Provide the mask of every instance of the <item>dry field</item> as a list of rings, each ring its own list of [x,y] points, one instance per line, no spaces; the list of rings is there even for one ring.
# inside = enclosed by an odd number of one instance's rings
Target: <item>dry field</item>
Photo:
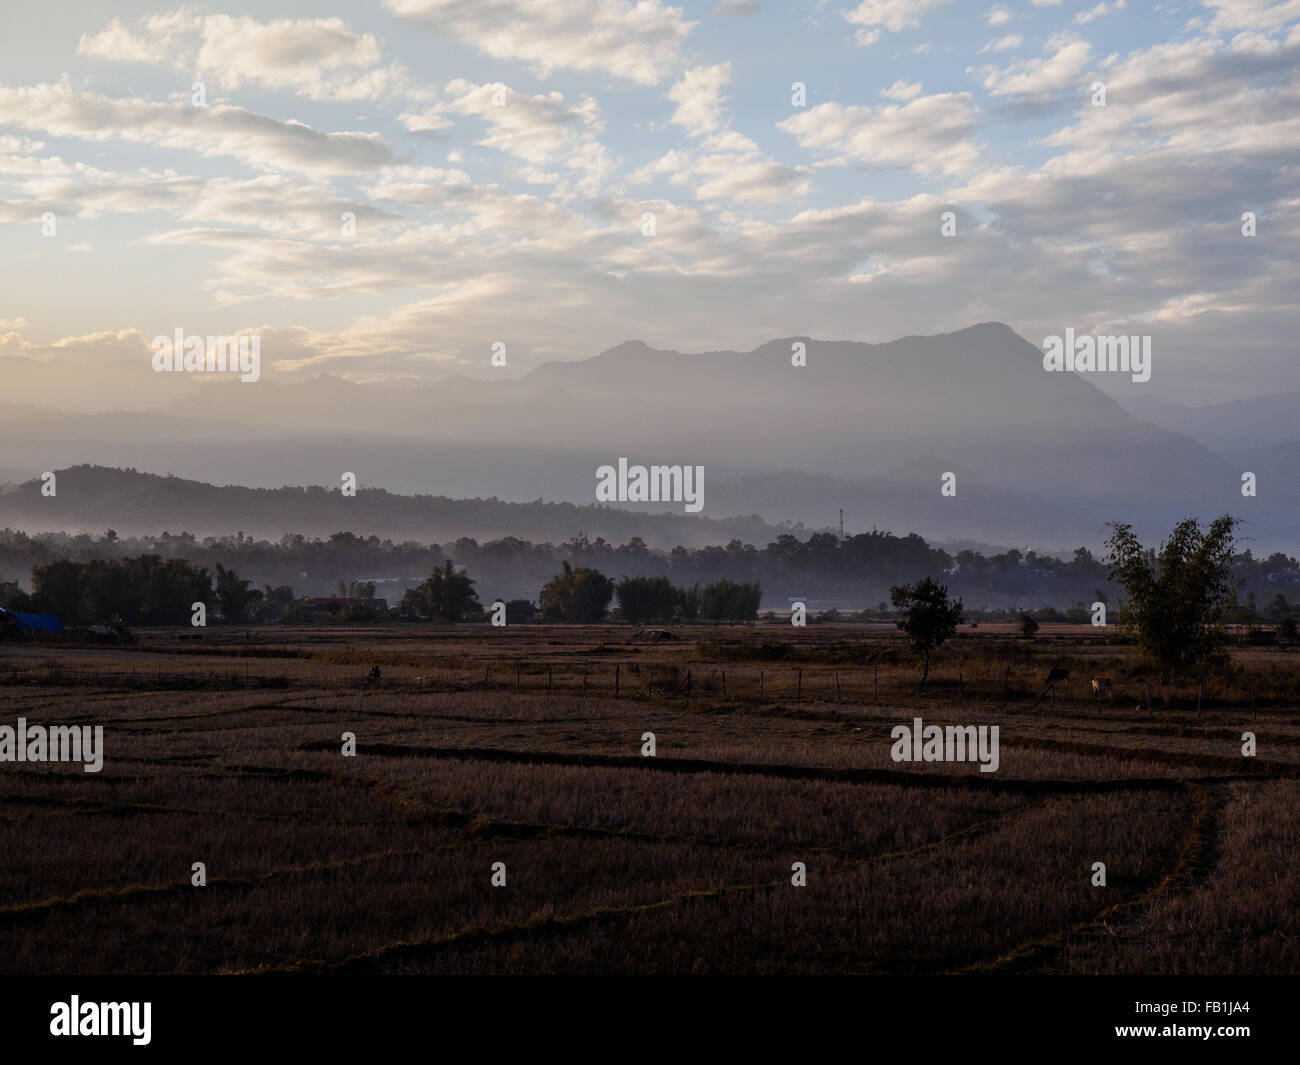
[[[674,628],[667,636],[627,627],[392,626],[285,628],[144,631],[137,646],[0,645],[0,723],[103,725],[105,764],[98,774],[74,764],[0,764],[0,921],[4,973],[418,972],[425,973],[1300,973],[1300,651],[1278,647],[1237,649],[1230,679],[1196,686],[1162,687],[1127,646],[1073,626],[1047,626],[1028,643],[993,625],[967,631],[934,658],[928,690],[916,693],[916,664],[889,626]],[[926,723],[999,726],[1000,769],[982,774],[977,763],[894,763],[889,730],[920,716]],[[1055,700],[1039,698],[1050,666],[1071,669]],[[1114,680],[1114,699],[1094,700],[1087,680],[1100,673]],[[191,886],[192,863],[206,863],[207,886]],[[1256,735],[1258,755],[1242,758],[1242,733]],[[1107,886],[1091,885],[1093,863],[1105,862]],[[656,757],[642,757],[643,733],[655,733]],[[356,757],[341,754],[343,733],[356,734]],[[807,886],[791,884],[794,862],[806,864]],[[505,863],[506,885],[491,884],[496,862]]]

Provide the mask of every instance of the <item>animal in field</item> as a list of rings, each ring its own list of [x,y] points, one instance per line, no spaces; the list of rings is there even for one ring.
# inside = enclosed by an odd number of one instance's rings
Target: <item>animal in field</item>
[[[369,685],[378,683],[381,678],[381,671],[377,665],[371,667],[366,677],[366,684]]]
[[[1032,708],[1036,709],[1045,699],[1050,696],[1054,704],[1057,702],[1056,683],[1067,681],[1070,674],[1070,669],[1061,667],[1053,667],[1048,671],[1043,692]]]
[[[1113,699],[1114,697],[1113,689],[1111,680],[1106,677],[1093,677],[1091,681],[1091,686],[1093,694],[1100,700],[1103,696]]]

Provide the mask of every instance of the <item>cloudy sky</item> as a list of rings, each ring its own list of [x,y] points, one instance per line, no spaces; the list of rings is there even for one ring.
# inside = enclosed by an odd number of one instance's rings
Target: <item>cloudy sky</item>
[[[881,340],[1002,320],[1035,343],[1064,329],[1154,336],[1153,396],[1196,404],[1299,388],[1296,243],[1300,233],[1300,1],[861,0],[781,3],[774,0],[384,0],[373,5],[290,2],[207,6],[8,0],[0,92],[0,356],[43,359],[148,359],[155,334],[261,332],[266,376],[329,372],[376,383],[521,373],[549,359],[584,358],[632,337],[675,350],[748,349],[777,336]],[[507,344],[508,368],[488,365],[494,342]],[[957,236],[941,236],[942,212],[956,213]],[[1258,236],[1241,235],[1244,211],[1257,214]],[[1095,82],[1105,83],[1106,106],[1093,106]]]

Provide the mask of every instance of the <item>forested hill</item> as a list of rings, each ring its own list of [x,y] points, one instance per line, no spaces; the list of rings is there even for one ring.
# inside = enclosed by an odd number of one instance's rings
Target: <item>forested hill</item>
[[[764,544],[787,532],[806,537],[812,530],[799,525],[774,525],[757,517],[706,518],[683,513],[681,504],[666,504],[662,514],[564,502],[508,502],[493,498],[458,499],[429,495],[400,495],[360,483],[355,496],[344,496],[340,489],[315,486],[272,489],[213,485],[187,479],[91,465],[81,465],[55,471],[55,495],[44,495],[40,478],[0,488],[0,526],[31,532],[60,531],[100,534],[110,527],[122,535],[148,536],[185,531],[200,537],[239,533],[275,541],[288,531],[319,538],[345,529],[365,538],[372,535],[397,541],[445,542],[467,537],[488,540],[509,536],[540,542],[562,542],[581,533],[620,544],[639,536],[650,547],[701,547],[736,540]]]

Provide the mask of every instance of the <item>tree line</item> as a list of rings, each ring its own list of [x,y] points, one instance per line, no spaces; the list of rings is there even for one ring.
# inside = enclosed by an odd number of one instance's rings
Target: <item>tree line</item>
[[[535,544],[512,536],[481,543],[468,537],[445,545],[401,542],[340,532],[321,540],[290,533],[274,542],[236,535],[198,539],[187,533],[122,539],[111,529],[99,537],[61,533],[33,534],[0,529],[0,588],[17,595],[19,579],[57,561],[108,564],[150,556],[162,562],[184,562],[210,575],[231,570],[250,583],[242,611],[239,595],[229,592],[230,617],[292,615],[302,595],[335,595],[339,584],[374,586],[370,594],[398,604],[406,593],[423,587],[432,573],[452,562],[500,600],[532,601],[566,564],[574,571],[593,570],[619,580],[660,577],[679,590],[730,583],[759,586],[779,608],[795,595],[875,608],[876,616],[886,616],[891,588],[928,576],[940,578],[966,602],[969,617],[1018,617],[1020,611],[1034,610],[1038,620],[1083,620],[1096,600],[1113,606],[1124,592],[1103,561],[1081,546],[1067,559],[1013,549],[985,554],[968,547],[951,553],[912,534],[901,536],[878,530],[846,538],[818,533],[803,541],[785,533],[762,549],[738,541],[696,549],[652,550],[637,536],[620,546],[580,534],[561,544]],[[1251,616],[1286,618],[1300,593],[1300,562],[1280,552],[1258,560],[1248,550],[1232,553],[1230,575],[1245,597],[1240,608]],[[683,593],[676,605],[683,617],[709,617],[710,607]],[[562,614],[579,609],[561,603],[553,607]]]

